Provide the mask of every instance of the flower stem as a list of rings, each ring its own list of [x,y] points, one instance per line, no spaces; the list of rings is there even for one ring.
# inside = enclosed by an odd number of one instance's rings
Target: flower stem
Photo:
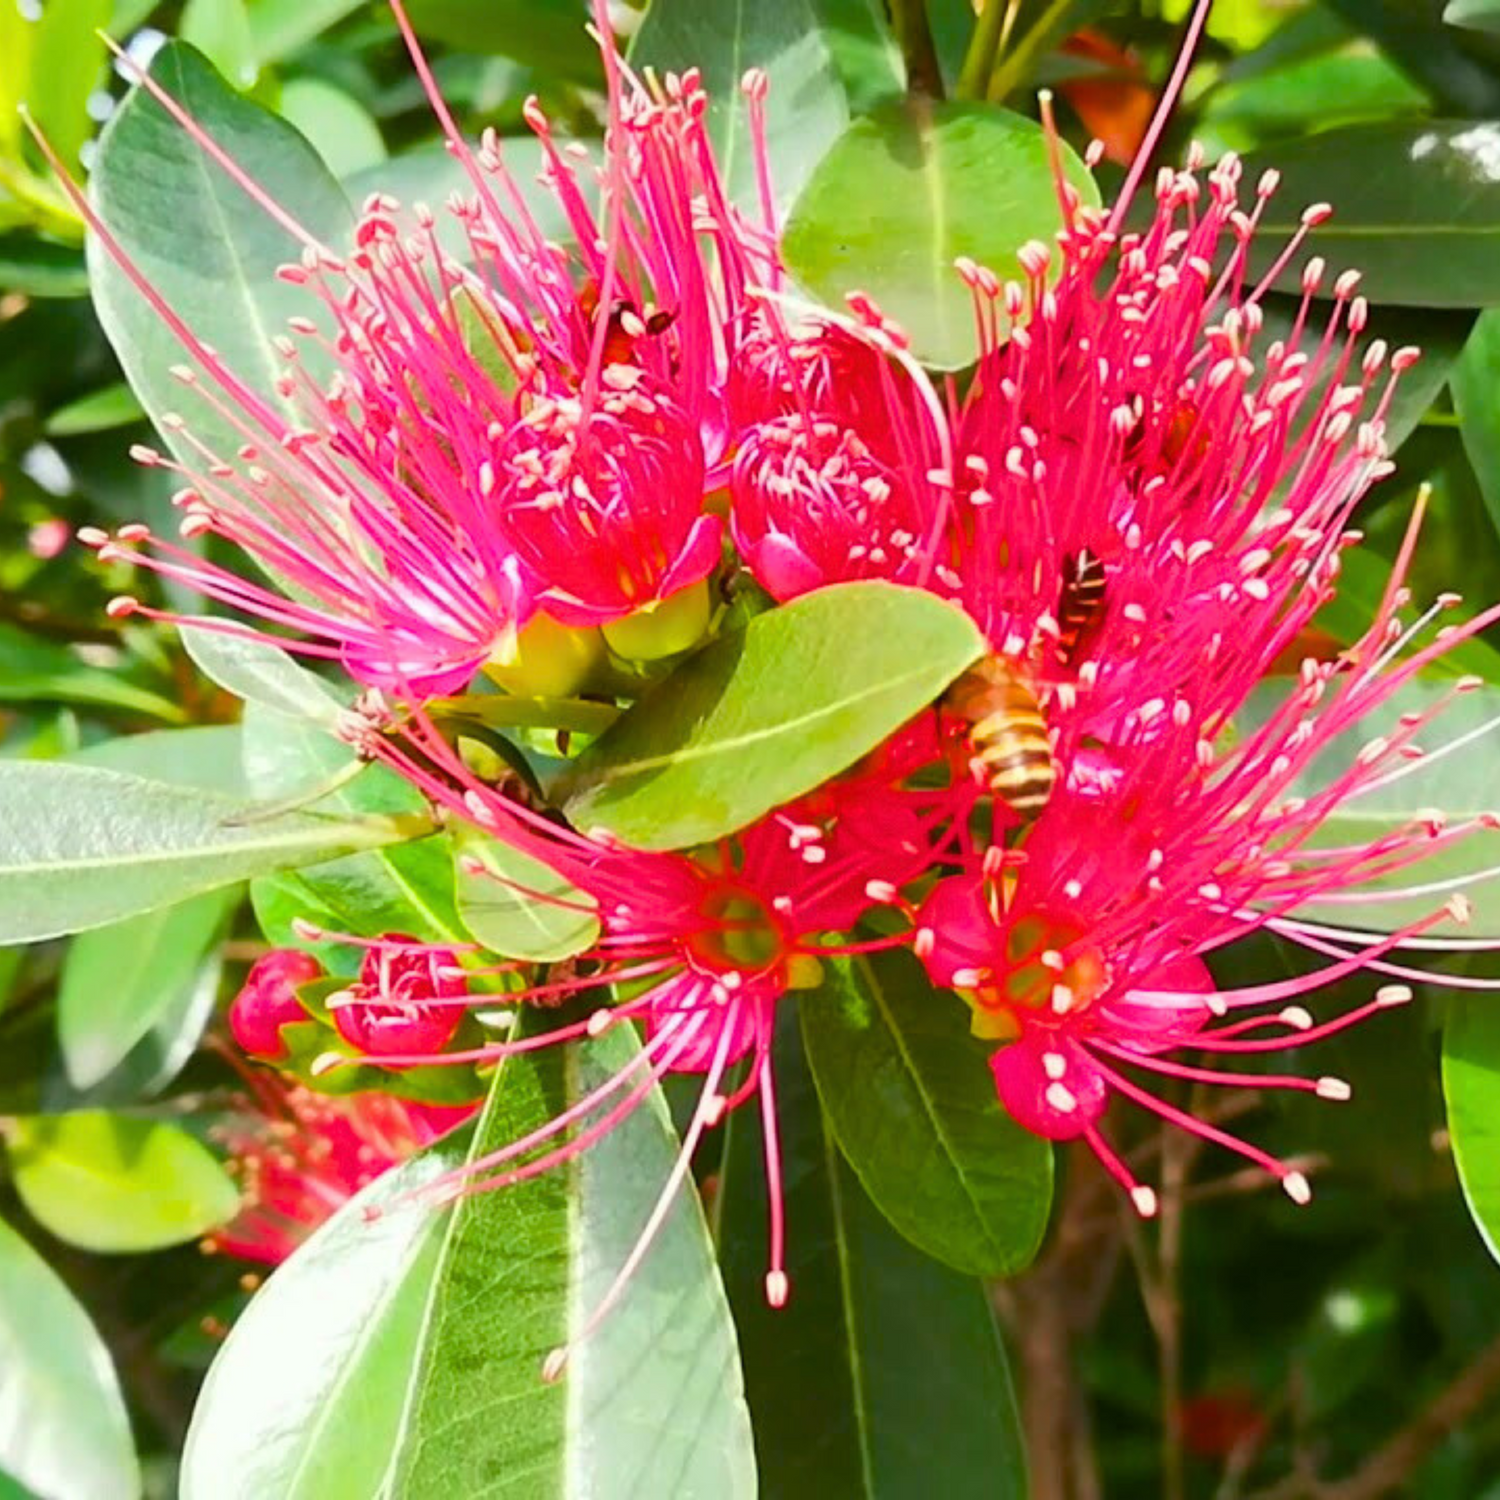
[[[982,99],[998,52],[1006,14],[1012,7],[1014,0],[983,0],[964,58],[955,92],[959,99]]]
[[[939,100],[945,97],[941,69],[929,26],[925,0],[889,0],[893,28],[905,61],[909,91]]]

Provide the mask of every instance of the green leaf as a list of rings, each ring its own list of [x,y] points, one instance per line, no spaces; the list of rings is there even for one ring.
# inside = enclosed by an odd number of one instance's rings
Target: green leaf
[[[468,937],[455,906],[453,869],[447,839],[429,838],[351,856],[256,882],[251,895],[258,917],[271,942],[302,944],[291,924],[300,917],[328,930],[367,935],[402,931],[427,942],[464,943]],[[295,799],[331,786],[313,805],[321,814],[420,816],[424,803],[420,793],[385,766],[366,766],[350,781],[343,774],[357,765],[349,747],[329,737],[310,719],[292,719],[252,702],[244,719],[246,770],[255,793],[270,800]],[[339,972],[352,972],[360,955],[348,946],[320,945],[319,955]]]
[[[146,1119],[101,1111],[79,1111],[67,1114],[17,1117],[4,1128],[13,1183],[25,1207],[51,1234],[81,1248],[102,1253],[138,1253],[190,1241],[232,1217],[239,1207],[239,1190],[206,1148],[182,1129]]]
[[[495,53],[578,84],[597,86],[602,80],[598,50],[585,31],[590,16],[584,0],[408,0],[407,9],[417,33],[424,38],[445,41],[468,52]]]
[[[504,957],[537,962],[556,962],[586,950],[597,940],[600,930],[595,901],[543,863],[513,847],[471,828],[456,833],[454,844],[458,914],[474,939]],[[478,862],[482,870],[473,870],[469,862]]]
[[[1495,0],[1449,0],[1442,13],[1442,19],[1446,24],[1461,28],[1486,32],[1500,32],[1500,4]]]
[[[706,842],[733,832],[845,769],[930,702],[987,648],[981,635],[962,611],[922,591],[880,582],[857,582],[826,587],[753,619],[743,631],[720,638],[685,662],[643,698],[581,756],[568,789],[566,811],[576,827],[603,829],[637,848],[666,849]]]
[[[1500,1013],[1487,995],[1456,995],[1449,1000],[1443,1034],[1442,1073],[1449,1134],[1463,1194],[1478,1231],[1491,1256],[1500,1261]]]
[[[256,81],[258,74],[245,0],[187,0],[177,30],[180,40],[194,48],[238,89],[250,88]]]
[[[786,263],[802,287],[829,306],[843,311],[847,292],[864,291],[911,335],[914,351],[923,362],[949,369],[970,365],[978,353],[972,295],[953,267],[956,258],[966,256],[994,271],[1003,280],[1021,276],[1016,251],[1029,239],[1051,240],[1062,223],[1046,140],[1038,124],[998,107],[972,103],[938,103],[917,96],[854,122],[818,165],[793,208],[781,246]],[[1081,160],[1061,143],[1065,174],[1087,204],[1099,204],[1098,190]]]
[[[61,642],[43,639],[0,620],[0,703],[46,701],[102,708],[124,713],[144,715],[166,722],[182,723],[186,716],[178,704],[129,680],[120,669],[87,664],[73,648]]]
[[[4,1401],[0,1405],[0,1468],[46,1500],[134,1500],[141,1494],[141,1477],[123,1399],[107,1348],[67,1286],[15,1230],[0,1221],[0,1369],[4,1370]]]
[[[383,162],[388,154],[379,127],[369,112],[351,94],[319,79],[303,78],[290,80],[282,89],[279,112],[315,146],[331,172],[340,179]]]
[[[768,1227],[760,1119],[752,1106],[731,1115],[718,1189],[717,1237],[740,1344],[754,1429],[763,1500],[929,1500],[1025,1500],[1025,1461],[1015,1397],[995,1316],[984,1285],[927,1257],[895,1233],[868,1198],[832,1140],[820,1110],[790,1011],[776,1038],[776,1091],[788,1227],[789,1302],[775,1311],[762,1293]]]
[[[318,316],[316,299],[275,279],[277,266],[297,259],[302,246],[249,199],[147,92],[138,87],[121,103],[101,137],[90,189],[101,218],[147,281],[237,376],[296,424],[296,406],[275,392],[274,380],[283,362],[272,345],[292,315]],[[314,151],[286,122],[235,94],[192,47],[171,42],[158,53],[149,70],[231,158],[309,232],[337,248],[346,242],[352,219],[349,203]],[[193,433],[216,452],[233,456],[245,438],[169,372],[188,357],[180,343],[94,238],[89,253],[95,308],[135,393],[160,427],[165,413],[180,413]],[[196,465],[202,458],[179,438],[183,458]],[[306,350],[316,374],[318,353]]]
[[[628,51],[634,69],[650,67],[660,72],[698,68],[710,97],[710,132],[731,200],[758,217],[759,198],[748,117],[740,86],[746,69],[757,66],[768,75],[767,149],[776,204],[782,213],[804,185],[817,162],[845,129],[851,113],[836,61],[850,62],[849,46],[859,46],[861,26],[848,18],[862,7],[854,0],[780,0],[775,4],[748,3],[744,0],[652,0]],[[840,14],[845,18],[838,32],[825,31],[819,15]]]
[[[1500,766],[1500,688],[1485,685],[1456,697],[1417,742],[1429,752],[1425,759],[1398,763],[1400,778],[1339,804],[1309,842],[1309,848],[1369,845],[1430,809],[1439,809],[1454,824],[1494,810]],[[1472,901],[1472,920],[1462,925],[1446,921],[1429,930],[1432,935],[1500,938],[1500,876],[1466,884],[1470,877],[1493,869],[1495,858],[1491,835],[1482,831],[1362,888],[1369,892],[1417,885],[1437,887],[1413,899],[1363,900],[1355,906],[1313,902],[1298,908],[1298,918],[1390,933],[1441,906],[1451,886]],[[1354,729],[1336,738],[1292,787],[1289,796],[1315,796],[1350,769],[1364,745],[1397,731],[1402,715],[1427,713],[1439,698],[1453,693],[1453,681],[1418,679],[1405,684],[1380,708],[1366,714]],[[1284,679],[1256,690],[1235,723],[1242,736],[1264,722],[1295,685]],[[1454,754],[1439,755],[1444,745],[1474,736]]]
[[[248,12],[254,57],[262,65],[275,62],[295,52],[362,7],[363,0],[256,0]]]
[[[332,858],[412,837],[420,829],[409,819],[345,818],[309,813],[263,815],[239,799],[86,766],[6,761],[0,768],[0,944],[35,940],[98,927],[257,875]]]
[[[1459,417],[1462,440],[1488,512],[1496,526],[1500,528],[1500,400],[1500,312],[1486,312],[1477,319],[1451,375],[1452,397]]]
[[[205,1383],[184,1454],[182,1500],[369,1500],[376,1495],[414,1500],[538,1500],[542,1497],[706,1496],[748,1500],[756,1492],[751,1443],[728,1312],[699,1210],[691,1194],[675,1207],[619,1306],[575,1354],[561,1383],[547,1386],[538,1376],[545,1355],[580,1327],[629,1251],[669,1170],[677,1146],[658,1095],[573,1163],[520,1185],[466,1197],[455,1207],[436,1211],[412,1197],[422,1185],[534,1128],[632,1060],[636,1049],[627,1027],[619,1027],[581,1050],[549,1048],[504,1061],[478,1128],[451,1136],[362,1194],[274,1274],[236,1326]],[[377,1204],[386,1210],[371,1224],[365,1212]]]
[[[1265,168],[1278,169],[1283,180],[1258,226],[1250,257],[1252,277],[1267,271],[1310,203],[1330,202],[1337,211],[1312,237],[1308,251],[1326,257],[1334,268],[1352,267],[1362,271],[1361,291],[1373,302],[1444,308],[1471,308],[1500,302],[1500,181],[1492,167],[1500,145],[1500,122],[1415,120],[1354,126],[1304,135],[1244,158],[1245,180],[1253,183]],[[1282,291],[1295,292],[1300,286],[1304,257],[1295,257],[1273,284]]]
[[[291,655],[268,642],[231,635],[208,626],[185,623],[179,627],[183,645],[198,669],[223,689],[247,703],[257,704],[293,719],[306,719],[332,732],[345,706],[327,684],[297,663]]]
[[[98,33],[110,19],[110,0],[48,0],[35,24],[29,77],[24,98],[30,112],[62,161],[73,171],[80,170],[80,150],[94,133],[95,125],[88,111],[88,98],[103,81],[106,50]]]
[[[827,962],[824,987],[800,1003],[803,1035],[814,1079],[838,1143],[876,1205],[909,1241],[957,1270],[984,1276],[1009,1276],[1029,1264],[1041,1243],[1051,1201],[1052,1147],[1011,1120],[998,1101],[985,1045],[970,1035],[967,1008],[954,996],[933,989],[916,957],[901,949],[861,958]]]
[[[72,757],[74,763],[125,773],[151,780],[247,798],[250,794],[242,763],[242,737],[239,725],[211,725],[124,735],[94,745]]]
[[[183,994],[198,988],[204,963],[242,893],[232,887],[82,934],[70,946],[60,979],[57,1004],[58,1035],[69,1080],[79,1090],[96,1085],[125,1059],[165,1012],[181,1006]]]
[[[44,432],[50,437],[68,437],[110,430],[139,421],[145,413],[127,383],[117,382],[96,390],[53,411],[44,423]]]
[[[18,233],[0,234],[0,287],[34,298],[68,298],[84,295],[89,289],[89,280],[81,246],[59,245],[37,239],[33,234]]]

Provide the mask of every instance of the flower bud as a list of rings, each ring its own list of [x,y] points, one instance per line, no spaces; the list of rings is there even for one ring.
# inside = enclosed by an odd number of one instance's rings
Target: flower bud
[[[467,986],[458,973],[456,955],[450,950],[420,946],[414,938],[392,933],[367,953],[357,981],[345,992],[342,1002],[331,1002],[333,1021],[340,1035],[360,1052],[373,1057],[437,1054],[448,1044],[464,1016],[464,1006],[455,1002],[467,995]]]
[[[230,1006],[228,1021],[234,1040],[247,1055],[267,1061],[283,1060],[289,1053],[280,1031],[284,1025],[309,1019],[296,994],[296,988],[323,975],[322,965],[311,954],[295,949],[277,949],[263,956],[253,965],[242,988]]]
[[[522,698],[568,697],[581,690],[604,659],[604,649],[598,628],[564,626],[540,612],[517,634],[493,652],[483,669],[488,678],[506,691]]]
[[[605,641],[618,656],[629,661],[651,661],[678,654],[695,646],[707,631],[712,613],[707,580],[701,580],[661,600],[653,602],[631,615],[604,625],[602,631]]]

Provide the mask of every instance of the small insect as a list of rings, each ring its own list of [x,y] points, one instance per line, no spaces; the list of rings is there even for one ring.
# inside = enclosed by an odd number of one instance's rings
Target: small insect
[[[1099,624],[1106,606],[1106,569],[1101,559],[1085,547],[1064,558],[1062,587],[1056,612],[1059,632],[1056,648],[1058,660],[1065,665],[1074,661],[1085,638]]]
[[[1047,725],[1035,693],[1012,664],[1003,657],[993,654],[962,675],[945,693],[944,706],[969,724],[968,741],[974,758],[983,768],[987,787],[1023,822],[1035,821],[1047,804],[1055,786],[1056,774]]]
[[[644,314],[631,297],[619,296],[611,305],[602,353],[602,364],[637,364],[637,345],[645,338],[658,337],[667,331],[675,320],[675,311],[655,309]],[[578,295],[578,306],[586,321],[592,326],[599,308],[599,292],[596,284],[590,281]]]
[[[1165,419],[1157,428],[1158,438],[1147,465],[1148,442],[1153,425],[1143,411],[1125,439],[1122,452],[1127,463],[1147,467],[1153,475],[1164,476],[1172,474],[1186,457],[1185,472],[1196,466],[1206,454],[1211,435],[1201,421],[1201,412],[1195,403],[1185,397],[1177,400],[1170,409],[1160,408],[1158,414],[1165,414]]]

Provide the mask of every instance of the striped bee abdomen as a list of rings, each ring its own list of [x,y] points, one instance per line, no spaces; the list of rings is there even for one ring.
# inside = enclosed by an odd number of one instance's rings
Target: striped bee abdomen
[[[1034,692],[1009,662],[998,656],[991,656],[961,676],[948,691],[945,701],[950,710],[970,723],[968,739],[972,757],[983,768],[986,784],[1024,823],[1037,818],[1048,803],[1057,779],[1048,728]]]
[[[1062,587],[1057,608],[1058,633],[1057,652],[1059,660],[1066,665],[1074,660],[1085,637],[1101,620],[1106,602],[1106,573],[1103,561],[1085,547],[1068,555],[1064,561]]]

